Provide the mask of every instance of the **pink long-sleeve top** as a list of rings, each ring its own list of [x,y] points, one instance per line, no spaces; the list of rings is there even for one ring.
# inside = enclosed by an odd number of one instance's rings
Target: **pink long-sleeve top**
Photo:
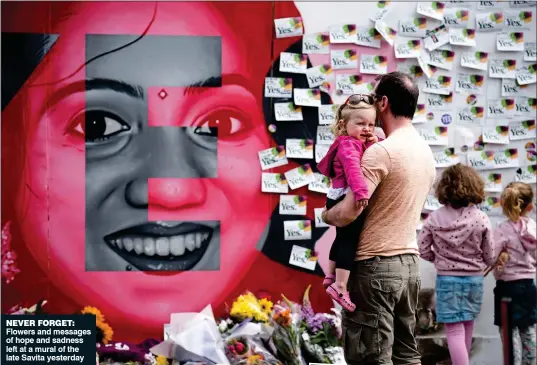
[[[447,205],[430,214],[423,226],[418,238],[420,254],[423,259],[434,263],[439,275],[458,276],[476,276],[483,275],[485,267],[492,265],[496,261],[496,257],[492,231],[489,219],[486,214],[473,205],[465,208],[455,209]]]
[[[536,271],[536,253],[537,249],[536,236],[536,223],[533,219],[526,217],[522,217],[516,222],[508,221],[501,224],[494,230],[495,249],[498,256],[503,251],[508,252],[509,258],[502,270],[494,270],[494,275],[497,280],[511,281],[522,279],[535,279]]]
[[[356,201],[364,199],[368,199],[368,193],[367,184],[361,169],[361,159],[363,154],[367,147],[364,142],[349,136],[338,136],[329,149],[325,157],[318,163],[317,167],[320,173],[331,178],[333,188],[344,188],[349,187],[354,194]]]

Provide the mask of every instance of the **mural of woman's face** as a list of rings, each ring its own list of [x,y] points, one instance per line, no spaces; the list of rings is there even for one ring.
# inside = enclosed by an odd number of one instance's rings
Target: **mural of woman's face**
[[[217,303],[245,272],[255,253],[255,245],[267,223],[272,207],[261,194],[257,151],[268,147],[265,125],[259,105],[260,87],[252,91],[244,45],[206,3],[159,3],[155,19],[146,36],[115,52],[108,52],[138,39],[153,15],[155,3],[130,3],[127,11],[123,3],[75,4],[74,15],[53,30],[61,35],[49,56],[51,61],[38,71],[34,84],[46,83],[64,78],[93,57],[82,71],[57,83],[28,89],[30,117],[33,127],[27,138],[26,187],[19,192],[19,217],[25,241],[33,255],[52,281],[65,293],[86,305],[97,305],[110,317],[129,315],[131,321],[151,326],[166,323],[170,312],[198,310],[208,303]],[[259,44],[260,49],[269,53],[270,44]]]

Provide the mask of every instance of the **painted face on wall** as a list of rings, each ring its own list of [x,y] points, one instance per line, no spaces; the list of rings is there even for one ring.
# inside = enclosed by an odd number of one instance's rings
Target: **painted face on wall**
[[[27,134],[25,180],[18,194],[18,216],[24,240],[40,266],[61,290],[81,303],[99,306],[110,318],[128,316],[134,322],[150,326],[161,325],[169,319],[169,313],[198,310],[207,304],[221,301],[227,289],[243,275],[256,253],[255,248],[272,210],[271,202],[261,195],[257,152],[269,146],[264,119],[260,109],[261,88],[252,89],[252,76],[243,44],[207,3],[130,3],[127,12],[124,3],[76,3],[70,18],[52,28],[60,36],[27,92],[30,129]],[[258,44],[260,52],[270,52],[270,37]],[[154,15],[154,20],[144,37],[140,36]]]

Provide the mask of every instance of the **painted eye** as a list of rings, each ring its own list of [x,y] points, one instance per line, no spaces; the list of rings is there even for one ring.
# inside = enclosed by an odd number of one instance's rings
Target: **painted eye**
[[[111,113],[97,110],[98,111],[87,111],[81,114],[74,119],[71,130],[74,133],[84,137],[86,142],[99,142],[107,140],[114,136],[130,130],[130,126],[119,117]]]
[[[194,129],[194,133],[201,136],[212,137],[217,137],[222,140],[230,141],[244,139],[252,128],[252,124],[249,119],[237,112],[229,110],[223,110],[221,111],[217,111],[212,113],[206,118]]]

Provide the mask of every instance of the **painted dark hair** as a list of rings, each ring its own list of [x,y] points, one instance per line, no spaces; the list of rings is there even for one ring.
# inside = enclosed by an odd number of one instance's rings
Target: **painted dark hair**
[[[318,108],[314,107],[302,107],[303,121],[299,122],[279,122],[275,121],[274,109],[274,102],[289,102],[293,99],[263,98],[263,108],[265,119],[267,126],[272,124],[276,126],[276,131],[270,135],[276,144],[285,146],[286,140],[291,138],[316,139],[318,123]],[[277,206],[272,215],[268,234],[265,242],[262,248],[262,252],[271,259],[284,265],[289,265],[289,259],[291,255],[292,244],[283,240],[284,236],[284,220],[300,220],[305,218],[304,216],[280,215]],[[308,88],[308,84],[306,76],[302,74],[287,73],[279,71],[279,57],[273,61],[272,67],[267,74],[267,77],[283,77],[292,78],[293,82],[293,88]],[[316,228],[312,230],[312,236],[311,240],[306,240],[296,241],[296,244],[313,250],[317,241],[326,232],[327,228]],[[292,53],[302,53],[302,41],[298,41],[290,46],[286,51]],[[300,164],[309,163],[314,171],[317,171],[315,160],[299,159],[295,161]],[[328,94],[321,92],[321,104],[332,104],[332,100]],[[314,273],[322,277],[324,274],[318,263]],[[312,273],[308,270],[293,266],[296,270]],[[313,67],[308,58],[307,67]]]

